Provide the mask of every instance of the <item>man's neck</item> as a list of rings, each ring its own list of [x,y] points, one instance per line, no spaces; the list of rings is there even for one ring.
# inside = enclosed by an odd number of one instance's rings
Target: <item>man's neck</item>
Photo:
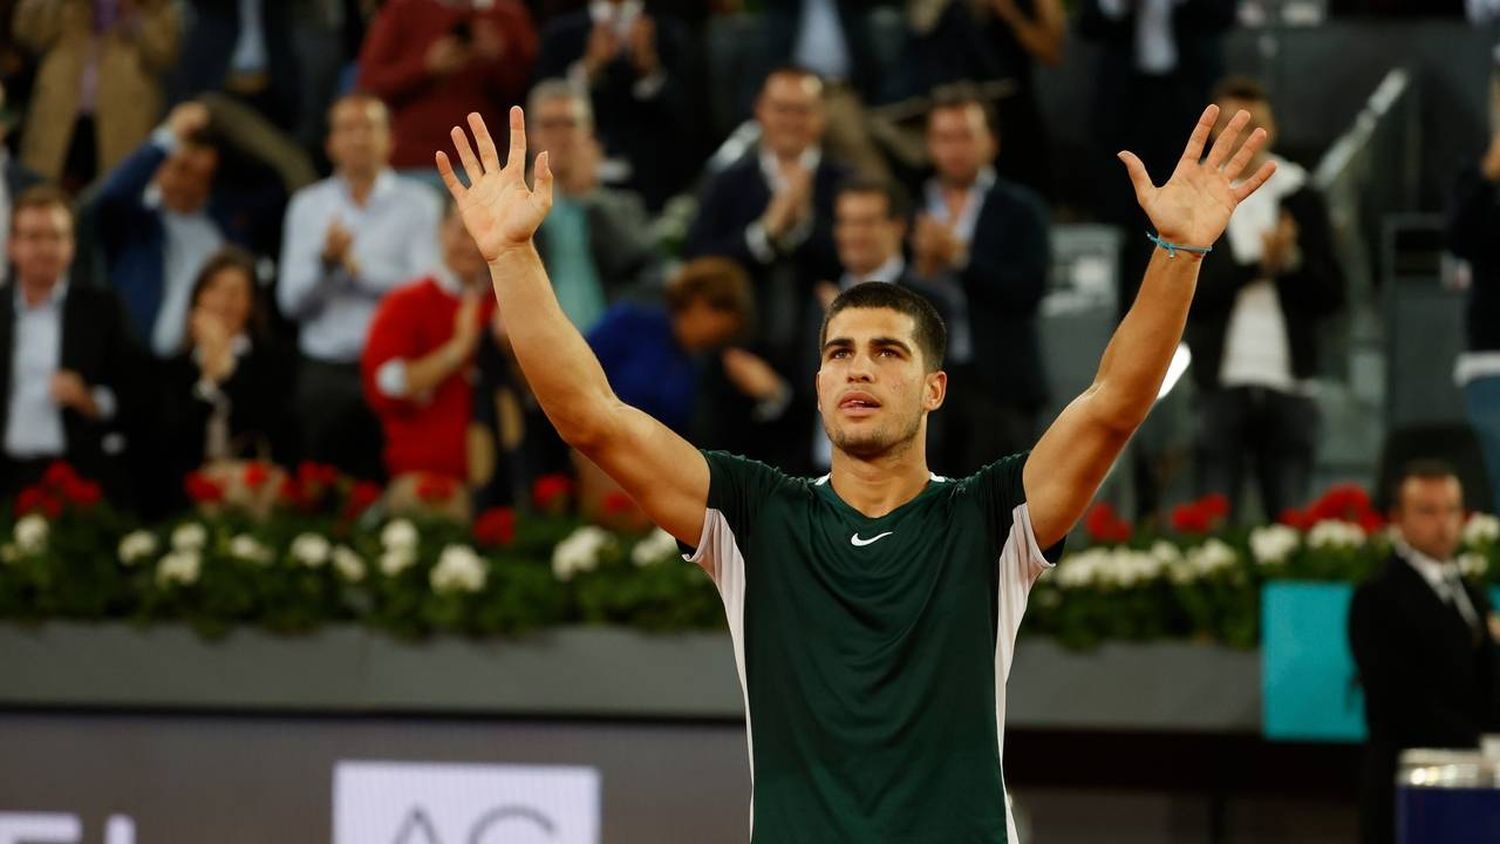
[[[885,454],[869,459],[854,457],[836,448],[833,453],[830,481],[836,494],[847,504],[868,517],[877,518],[886,515],[915,498],[925,489],[931,478],[925,459],[925,436],[920,434],[911,441]]]
[[[27,307],[36,307],[46,302],[53,294],[59,281],[55,279],[50,281],[21,279],[17,282]]]
[[[342,171],[341,175],[347,186],[351,197],[357,205],[365,205],[373,191],[376,179],[378,175],[378,170],[368,171]]]

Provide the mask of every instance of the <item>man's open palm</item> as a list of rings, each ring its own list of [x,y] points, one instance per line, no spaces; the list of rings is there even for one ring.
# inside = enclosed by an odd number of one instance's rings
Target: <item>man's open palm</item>
[[[469,184],[466,189],[459,180],[446,154],[441,151],[436,153],[437,168],[455,201],[465,226],[487,261],[494,261],[507,249],[528,243],[552,206],[553,180],[546,151],[538,156],[535,166],[535,188],[528,188],[525,180],[526,146],[524,115],[519,106],[510,109],[510,148],[507,161],[502,165],[495,145],[482,117],[476,112],[467,117],[479,151],[477,158],[462,127],[453,127],[451,134]]]
[[[1232,213],[1239,203],[1260,187],[1275,171],[1275,162],[1268,161],[1242,183],[1236,181],[1267,140],[1265,131],[1258,128],[1234,151],[1243,129],[1250,119],[1248,112],[1238,111],[1204,158],[1203,151],[1220,111],[1215,104],[1205,109],[1168,181],[1160,187],[1154,186],[1142,162],[1131,152],[1121,152],[1119,156],[1126,166],[1139,203],[1162,239],[1175,244],[1209,248],[1222,234]]]

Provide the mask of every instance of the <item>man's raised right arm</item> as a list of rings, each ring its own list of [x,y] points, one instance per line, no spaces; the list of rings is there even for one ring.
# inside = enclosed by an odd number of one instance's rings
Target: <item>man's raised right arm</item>
[[[451,133],[470,186],[460,184],[445,153],[437,152],[437,165],[462,214],[465,225],[489,263],[497,302],[517,359],[536,398],[561,437],[621,485],[654,522],[681,541],[695,545],[700,540],[709,490],[708,462],[691,444],[645,413],[622,402],[611,390],[605,373],[586,342],[562,311],[531,238],[551,207],[553,180],[545,152],[536,160],[534,189],[525,183],[526,138],[523,111],[517,106],[510,111],[511,148],[503,165],[482,117],[471,113],[468,122],[478,148],[477,157],[464,130],[456,126]]]

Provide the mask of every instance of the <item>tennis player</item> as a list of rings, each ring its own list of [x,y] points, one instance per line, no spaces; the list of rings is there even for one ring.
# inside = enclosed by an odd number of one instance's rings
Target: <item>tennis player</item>
[[[1219,110],[1207,107],[1167,183],[1155,187],[1137,156],[1120,154],[1158,243],[1135,303],[1108,344],[1093,384],[1063,411],[1031,452],[1003,457],[969,477],[951,480],[931,473],[925,461],[928,417],[945,402],[944,325],[925,300],[893,284],[860,284],[836,298],[823,324],[816,389],[822,422],[834,446],[831,474],[817,479],[788,477],[773,467],[723,453],[701,452],[651,417],[617,399],[585,341],[561,311],[532,239],[553,201],[553,179],[545,152],[534,162],[534,187],[526,184],[526,128],[520,107],[510,110],[510,151],[503,163],[480,115],[451,132],[469,187],[462,186],[446,153],[436,153],[437,167],[486,259],[515,354],[540,404],[562,437],[618,482],[657,524],[676,537],[714,580],[723,599],[747,710],[753,842],[1016,842],[1002,774],[1006,679],[1027,596],[1153,403],[1182,334],[1203,253],[1218,240],[1236,206],[1272,175],[1274,163],[1240,178],[1266,137],[1259,128],[1239,144],[1249,114],[1237,113],[1203,155]]]

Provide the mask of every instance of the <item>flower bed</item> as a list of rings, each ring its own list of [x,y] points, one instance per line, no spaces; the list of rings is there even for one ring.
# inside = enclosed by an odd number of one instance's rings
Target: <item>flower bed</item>
[[[713,585],[697,567],[681,563],[674,539],[661,531],[631,531],[638,519],[628,499],[603,508],[604,525],[588,525],[572,514],[572,484],[561,476],[539,479],[527,512],[499,509],[479,514],[471,524],[446,516],[454,487],[434,481],[417,484],[418,509],[397,514],[380,489],[346,480],[324,467],[305,465],[292,472],[254,463],[235,468],[233,475],[194,474],[186,481],[197,508],[162,525],[140,525],[101,502],[98,487],[59,463],[38,485],[21,492],[0,523],[0,618],[20,621],[116,619],[187,622],[209,636],[246,624],[284,632],[307,631],[329,622],[356,622],[406,637],[437,633],[497,635],[566,624],[609,624],[659,632],[722,628],[724,615]],[[1354,581],[1369,573],[1390,552],[1387,531],[1362,489],[1341,485],[1306,511],[1284,513],[1279,523],[1247,529],[1226,528],[1227,502],[1219,495],[1176,508],[1166,532],[1139,531],[1101,503],[1086,516],[1084,542],[1035,585],[1024,627],[1073,647],[1090,647],[1106,640],[1190,639],[1250,648],[1259,642],[1259,585],[1273,579]],[[1467,577],[1500,580],[1500,519],[1478,513],[1468,520],[1460,563]]]

